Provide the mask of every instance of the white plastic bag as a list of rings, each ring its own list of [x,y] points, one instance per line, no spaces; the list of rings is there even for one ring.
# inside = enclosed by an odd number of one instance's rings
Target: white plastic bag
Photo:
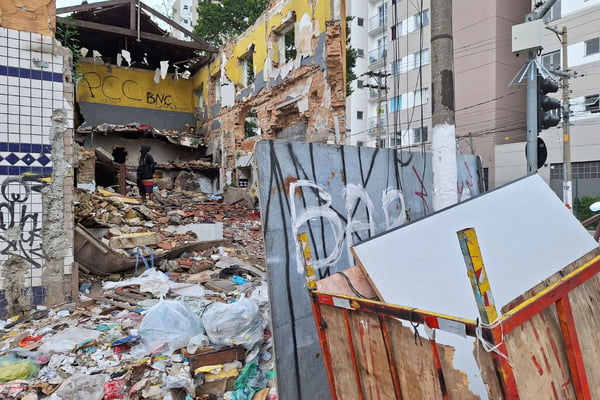
[[[92,330],[80,327],[71,327],[46,338],[38,350],[43,354],[54,353],[69,353],[79,344],[88,339],[97,339],[101,332],[94,330]]]
[[[202,320],[181,301],[161,299],[158,304],[150,308],[145,315],[139,328],[139,333],[151,353],[155,354],[164,353],[171,354],[176,350],[187,346],[191,338],[203,332]]]
[[[107,380],[107,376],[102,374],[93,375],[79,374],[74,374],[64,381],[57,391],[52,395],[51,399],[56,400],[102,400],[104,393],[104,385]]]
[[[233,303],[228,304],[216,302],[208,306],[202,318],[203,324],[211,343],[222,346],[242,345],[248,350],[252,349],[254,345],[263,339],[265,324],[256,301],[242,297],[241,299]]]

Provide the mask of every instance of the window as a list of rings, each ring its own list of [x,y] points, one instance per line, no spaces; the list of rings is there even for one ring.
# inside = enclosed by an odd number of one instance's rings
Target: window
[[[415,29],[419,29],[425,26],[429,25],[429,12],[430,11],[426,10],[422,12],[414,15],[414,21]]]
[[[183,8],[184,10],[188,10],[189,6],[188,5],[184,5]]]
[[[362,87],[363,89],[364,84],[363,80],[357,80],[357,88],[361,89]]]
[[[290,30],[286,31],[283,36],[284,38],[285,62],[293,61],[296,57],[295,31],[294,25],[292,25]]]
[[[357,111],[356,115],[358,120],[363,120],[363,111]]]
[[[427,142],[427,128],[428,127],[424,126],[423,127],[415,128],[413,134],[413,140],[411,144],[414,143],[420,143]]]
[[[182,20],[184,24],[188,24],[188,20],[186,19],[184,19]]]
[[[362,146],[364,145],[364,141],[357,141],[356,144],[356,146]]]
[[[242,70],[242,85],[247,86],[253,83],[255,77],[254,73],[253,58],[253,53],[252,51],[240,59],[240,62]]]
[[[378,9],[379,25],[380,26],[385,26],[387,21],[387,3],[385,3],[377,7],[379,8]]]
[[[546,22],[557,19],[561,17],[561,0],[557,0],[556,2],[544,16],[543,18],[544,22]]]
[[[414,101],[412,105],[413,106],[419,106],[427,103],[428,101],[428,89],[423,89],[414,92]]]
[[[586,96],[585,99],[585,110],[588,111],[592,113],[596,113],[600,112],[600,98],[598,94],[594,94],[596,95]]]
[[[396,96],[391,99],[389,103],[389,112],[395,112],[403,109],[402,106],[402,96]]]
[[[364,58],[364,49],[362,49],[358,48],[357,50],[356,48],[357,56],[357,57]]]
[[[414,68],[418,68],[421,66],[428,65],[429,63],[429,49],[425,49],[420,52],[414,53]]]
[[[259,122],[257,112],[254,108],[250,108],[246,114],[244,122],[244,130],[245,138],[248,138],[259,135],[261,134],[261,130],[259,126]]]
[[[560,50],[559,50],[543,55],[542,56],[542,65],[550,71],[552,71],[557,70],[561,68],[561,54]]]
[[[197,107],[202,110],[204,109],[204,104],[203,89],[203,85],[202,83],[198,89],[195,93],[197,97],[198,101],[197,103]]]
[[[393,76],[394,75],[396,75],[404,73],[402,62],[403,64],[403,59],[399,59],[397,60],[393,60],[391,68]]]
[[[391,40],[395,40],[403,36],[402,29],[402,22],[400,22],[395,25],[396,26],[391,27]]]
[[[214,90],[215,100],[216,103],[220,103],[221,99],[221,78],[220,74],[215,76],[214,76],[212,80]]]
[[[395,132],[390,135],[390,147],[398,147],[402,145],[402,133],[400,132]]]
[[[364,25],[364,18],[362,18],[358,17],[357,20],[357,25],[361,27],[365,26]]]
[[[578,179],[600,179],[600,161],[596,160],[597,161],[574,162],[571,164],[572,170],[572,176],[573,180]],[[556,164],[551,164],[550,169],[550,180],[563,180],[563,168],[564,168],[562,163],[558,163]]]
[[[585,41],[585,56],[590,56],[588,55],[596,54],[600,52],[600,38],[596,38]]]

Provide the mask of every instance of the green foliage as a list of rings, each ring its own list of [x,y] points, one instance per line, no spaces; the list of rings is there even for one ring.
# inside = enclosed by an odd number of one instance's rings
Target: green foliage
[[[351,33],[350,26],[349,22],[353,20],[354,17],[348,16],[346,18],[346,96],[349,96],[353,93],[352,82],[357,79],[357,75],[354,72],[354,68],[356,67],[357,53],[356,49],[352,47],[350,43]]]
[[[583,196],[575,199],[574,204],[574,212],[577,217],[580,221],[584,221],[586,219],[591,217],[596,214],[589,209],[589,206],[594,203],[600,201],[600,197],[594,196]]]
[[[78,37],[79,35],[77,28],[72,22],[65,24],[61,23],[57,23],[56,28],[56,39],[60,42],[62,46],[68,48],[72,53],[72,78],[75,83],[79,82],[84,77],[79,70],[82,57],[80,51],[80,46]],[[70,15],[68,18],[73,19]]]
[[[210,0],[199,0],[198,9],[198,19],[197,24],[194,29],[195,34],[217,47],[220,47],[225,41],[234,36],[243,32],[254,23],[259,16],[263,13],[267,4],[268,0],[221,0],[217,2]]]

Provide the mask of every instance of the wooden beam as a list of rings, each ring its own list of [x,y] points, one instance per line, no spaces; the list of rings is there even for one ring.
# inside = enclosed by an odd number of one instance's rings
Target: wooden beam
[[[586,400],[591,400],[592,398],[582,357],[582,354],[570,303],[569,295],[560,298],[556,303],[557,314],[559,318],[562,335],[574,389],[577,399]],[[592,314],[595,311],[591,310]]]
[[[134,30],[113,26],[96,23],[88,21],[77,20],[73,19],[73,20],[62,17],[57,17],[57,22],[68,24],[73,24],[79,27],[110,33],[122,35],[137,38],[137,32]],[[172,38],[144,32],[140,32],[140,37],[143,39],[156,42],[164,43],[186,48],[211,52],[214,47],[210,46],[208,47],[200,43],[183,41]]]
[[[116,5],[125,4],[130,2],[130,0],[106,0],[108,1],[103,1],[95,3],[83,4],[75,6],[64,7],[55,9],[57,15],[79,11],[85,11],[102,7],[112,6]]]
[[[180,31],[186,34],[191,38],[197,42],[203,44],[208,47],[213,50],[204,50],[210,52],[217,53],[218,49],[210,44],[187,29],[169,18],[166,17],[157,11],[150,7],[144,3],[140,2],[141,8],[149,12],[153,15],[162,20],[166,23]]]
[[[130,0],[130,25],[129,27],[131,30],[135,30],[136,28],[136,5],[135,0]]]

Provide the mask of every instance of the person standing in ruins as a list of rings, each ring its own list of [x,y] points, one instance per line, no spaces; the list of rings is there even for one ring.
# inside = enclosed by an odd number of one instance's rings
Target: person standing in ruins
[[[137,182],[141,196],[143,201],[145,201],[147,196],[150,201],[153,201],[153,188],[154,184],[153,177],[156,168],[156,164],[150,152],[150,146],[146,145],[142,145],[140,152],[140,156],[137,171]]]

